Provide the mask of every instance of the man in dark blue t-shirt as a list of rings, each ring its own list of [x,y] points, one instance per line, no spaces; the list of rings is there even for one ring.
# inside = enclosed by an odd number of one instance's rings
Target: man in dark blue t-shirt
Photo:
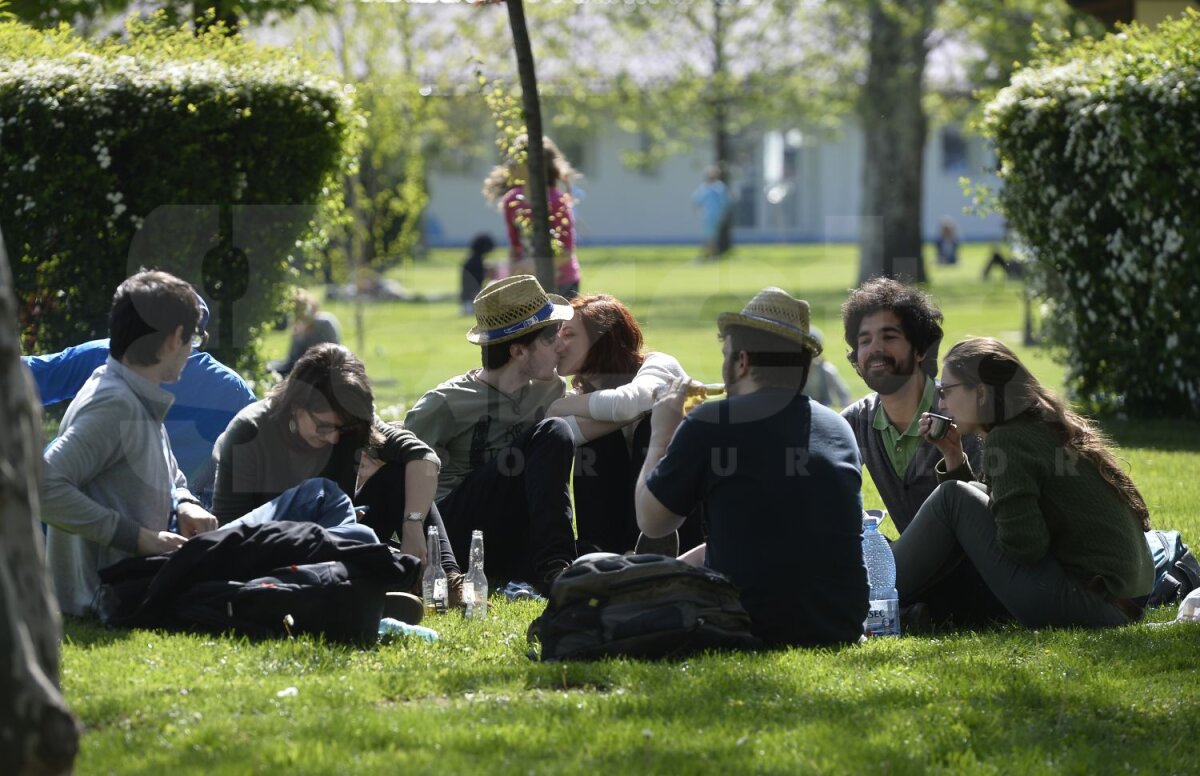
[[[683,557],[729,576],[739,588],[756,634],[769,644],[824,645],[856,642],[862,635],[869,593],[861,546],[861,465],[857,443],[847,423],[838,414],[801,394],[811,362],[821,349],[810,333],[808,304],[775,287],[759,292],[741,313],[723,313],[717,321],[723,341],[723,375],[729,399],[700,406],[684,418],[681,413],[687,387],[681,380],[662,396],[653,409],[651,441],[636,493],[638,524],[646,536],[659,537],[676,530],[698,503],[705,502],[708,519],[708,543]]]

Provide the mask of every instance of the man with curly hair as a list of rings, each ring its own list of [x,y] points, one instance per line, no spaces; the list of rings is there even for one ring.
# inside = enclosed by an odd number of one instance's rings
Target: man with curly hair
[[[846,358],[874,393],[846,408],[842,414],[854,430],[865,463],[898,530],[903,531],[938,484],[933,469],[940,457],[935,447],[922,439],[917,429],[921,414],[937,410],[937,387],[934,380],[937,369],[937,350],[943,335],[941,312],[923,291],[888,278],[873,278],[854,291],[842,306],[845,341],[850,348]]]
[[[849,362],[874,392],[841,412],[854,432],[862,459],[898,531],[902,534],[938,483],[934,468],[942,456],[935,446],[921,437],[918,423],[925,412],[941,412],[937,381],[937,353],[943,334],[943,315],[928,295],[916,288],[888,278],[874,278],[853,291],[841,308]],[[1002,617],[1003,611],[970,565],[962,564],[947,570],[946,581],[925,598],[934,620],[954,619],[960,626]],[[976,437],[964,438],[964,449],[974,467],[979,464],[979,446]]]

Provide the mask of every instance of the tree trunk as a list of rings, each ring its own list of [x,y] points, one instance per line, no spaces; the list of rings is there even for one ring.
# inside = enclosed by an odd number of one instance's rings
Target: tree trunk
[[[4,752],[4,771],[19,774],[70,773],[78,748],[78,730],[58,687],[61,620],[44,568],[44,549],[38,521],[38,480],[40,468],[40,413],[30,379],[19,361],[19,336],[10,270],[0,235],[0,381],[5,423],[0,426],[0,652],[5,664],[0,673],[0,751]]]
[[[937,0],[902,0],[894,4],[871,0],[868,4],[869,27],[868,70],[859,112],[864,134],[864,156],[862,222],[860,230],[860,284],[871,277],[884,276],[924,283],[926,276],[922,252],[922,172],[927,120],[922,103],[922,85],[927,51],[925,41],[932,23]]]
[[[547,186],[548,178],[543,147],[543,130],[534,60],[524,12],[522,0],[507,0],[511,30],[522,92],[522,100],[528,140],[527,147],[527,163],[529,178],[526,189],[531,209],[531,245],[537,278],[545,289],[552,292],[556,288],[554,262],[551,244]]]
[[[725,50],[725,20],[723,14],[723,0],[713,0],[713,76],[717,93],[713,109],[714,153],[721,180],[727,187],[728,205],[720,221],[716,241],[716,257],[722,256],[732,249],[733,200],[731,182],[731,146],[728,128],[728,109],[729,103],[727,91],[729,87]]]

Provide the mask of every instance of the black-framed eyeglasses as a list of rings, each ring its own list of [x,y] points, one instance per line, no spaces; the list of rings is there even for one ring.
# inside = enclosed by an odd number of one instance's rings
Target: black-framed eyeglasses
[[[319,420],[310,410],[308,412],[314,424],[314,430],[317,435],[324,436],[332,432],[336,432],[340,435],[352,432],[360,428],[364,424],[357,422],[347,423],[343,424],[329,423]]]
[[[945,400],[948,389],[958,387],[963,385],[963,382],[957,383],[943,383],[937,388],[937,392],[940,399]]]

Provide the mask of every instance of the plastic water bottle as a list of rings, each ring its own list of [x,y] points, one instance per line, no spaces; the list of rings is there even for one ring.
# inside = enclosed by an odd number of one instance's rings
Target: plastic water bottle
[[[879,531],[880,520],[874,516],[864,515],[863,526],[863,556],[868,575],[870,594],[868,613],[864,626],[866,636],[900,636],[898,593],[896,589],[896,571],[894,558],[887,540]]]
[[[447,576],[440,562],[440,542],[437,527],[430,525],[427,531],[427,559],[422,582],[423,602],[427,612],[446,612],[448,605],[448,581]]]
[[[414,636],[431,643],[439,641],[439,634],[435,630],[422,626],[405,623],[392,618],[381,618],[378,631],[381,638],[401,636],[405,637]]]
[[[483,619],[487,612],[488,586],[486,575],[484,569],[484,547],[482,530],[473,530],[470,551],[469,569],[464,580],[462,597],[466,608],[466,618],[471,619]]]

